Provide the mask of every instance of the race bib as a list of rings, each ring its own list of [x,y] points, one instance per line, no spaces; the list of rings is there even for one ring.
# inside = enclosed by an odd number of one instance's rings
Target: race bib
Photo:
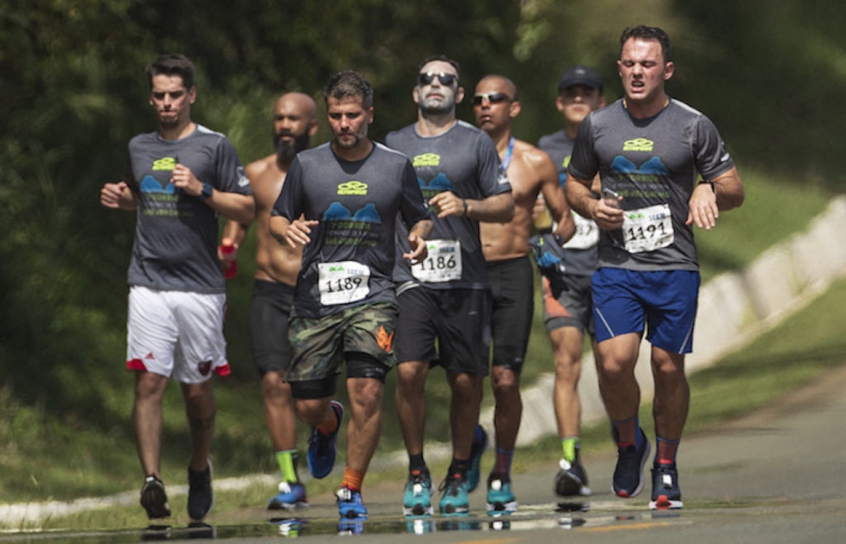
[[[669,204],[663,204],[624,212],[624,220],[622,228],[624,241],[626,249],[630,254],[652,251],[669,246],[674,240],[674,234]]]
[[[565,243],[562,247],[566,249],[577,249],[581,250],[588,249],[595,246],[599,240],[599,229],[594,221],[583,217],[575,212],[571,212],[575,222],[576,230],[572,238]]]
[[[439,283],[460,280],[462,273],[462,262],[460,242],[453,240],[428,240],[427,244],[428,254],[425,260],[411,267],[412,275],[421,282],[432,283]]]
[[[355,302],[364,299],[369,293],[369,284],[370,270],[368,266],[354,261],[342,261],[344,262],[318,263],[320,303],[324,305],[334,305]]]

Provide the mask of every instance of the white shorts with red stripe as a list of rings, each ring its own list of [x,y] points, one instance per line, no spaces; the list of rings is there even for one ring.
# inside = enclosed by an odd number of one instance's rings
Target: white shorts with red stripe
[[[127,370],[146,371],[162,375],[183,383],[201,383],[211,378],[213,372],[224,377],[231,371],[225,356],[226,344],[223,334],[223,328],[226,300],[226,294],[206,294],[177,291],[162,291],[133,285],[130,289],[127,331]]]

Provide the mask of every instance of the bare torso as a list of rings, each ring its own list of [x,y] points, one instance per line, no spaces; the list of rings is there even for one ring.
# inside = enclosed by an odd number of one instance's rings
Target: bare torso
[[[499,261],[527,256],[530,250],[528,243],[532,226],[532,210],[544,182],[539,172],[541,168],[540,164],[545,158],[537,148],[523,141],[515,140],[512,157],[506,172],[511,185],[515,206],[513,219],[507,223],[480,223],[480,233],[483,251],[486,261]]]
[[[271,236],[269,229],[270,214],[281,191],[287,173],[278,169],[275,154],[247,165],[246,172],[253,189],[256,206],[256,236],[257,244],[255,278],[261,280],[272,281],[294,286],[301,266],[302,251],[280,243]]]

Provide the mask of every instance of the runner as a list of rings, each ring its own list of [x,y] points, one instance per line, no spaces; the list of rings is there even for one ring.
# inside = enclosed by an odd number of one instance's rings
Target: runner
[[[637,26],[623,31],[618,69],[626,96],[610,106],[590,114],[580,127],[570,164],[565,192],[572,207],[583,215],[593,218],[601,229],[598,268],[592,279],[600,390],[618,447],[618,460],[613,479],[613,490],[620,497],[638,496],[644,484],[642,473],[651,445],[638,422],[640,391],[634,373],[641,339],[647,325],[655,390],[653,409],[657,446],[652,470],[653,488],[650,508],[682,508],[676,459],[691,396],[684,370],[684,355],[691,352],[700,279],[691,223],[707,229],[714,227],[718,213],[741,205],[745,196],[740,177],[713,123],[700,112],[668,96],[664,88],[674,71],[668,35],[658,27]],[[589,189],[597,172],[601,175],[603,198],[596,200]],[[706,181],[696,185],[699,175]]]

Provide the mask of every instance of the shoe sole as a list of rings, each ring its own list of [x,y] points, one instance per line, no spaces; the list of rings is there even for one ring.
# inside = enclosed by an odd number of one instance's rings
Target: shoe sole
[[[421,504],[416,504],[411,507],[403,506],[403,516],[431,516],[434,512],[433,506],[426,507]]]
[[[680,500],[672,500],[668,499],[664,494],[655,500],[649,502],[649,510],[668,510],[683,509],[683,502]]]
[[[441,515],[446,516],[465,516],[469,514],[469,505],[465,506],[457,507],[453,505],[448,505],[446,506],[441,506],[439,509]]]
[[[505,502],[496,502],[492,503],[488,502],[486,505],[487,510],[487,514],[492,516],[510,514],[517,511],[518,504],[516,500]]]
[[[267,507],[268,510],[291,510],[308,507],[309,505],[305,500],[292,503],[287,503],[271,500]]]
[[[644,453],[643,453],[638,473],[639,479],[638,487],[629,495],[625,490],[618,490],[612,480],[612,492],[616,495],[622,498],[633,498],[641,493],[645,484],[645,479],[643,476],[643,471],[651,450],[651,443],[646,439],[646,445]]]

